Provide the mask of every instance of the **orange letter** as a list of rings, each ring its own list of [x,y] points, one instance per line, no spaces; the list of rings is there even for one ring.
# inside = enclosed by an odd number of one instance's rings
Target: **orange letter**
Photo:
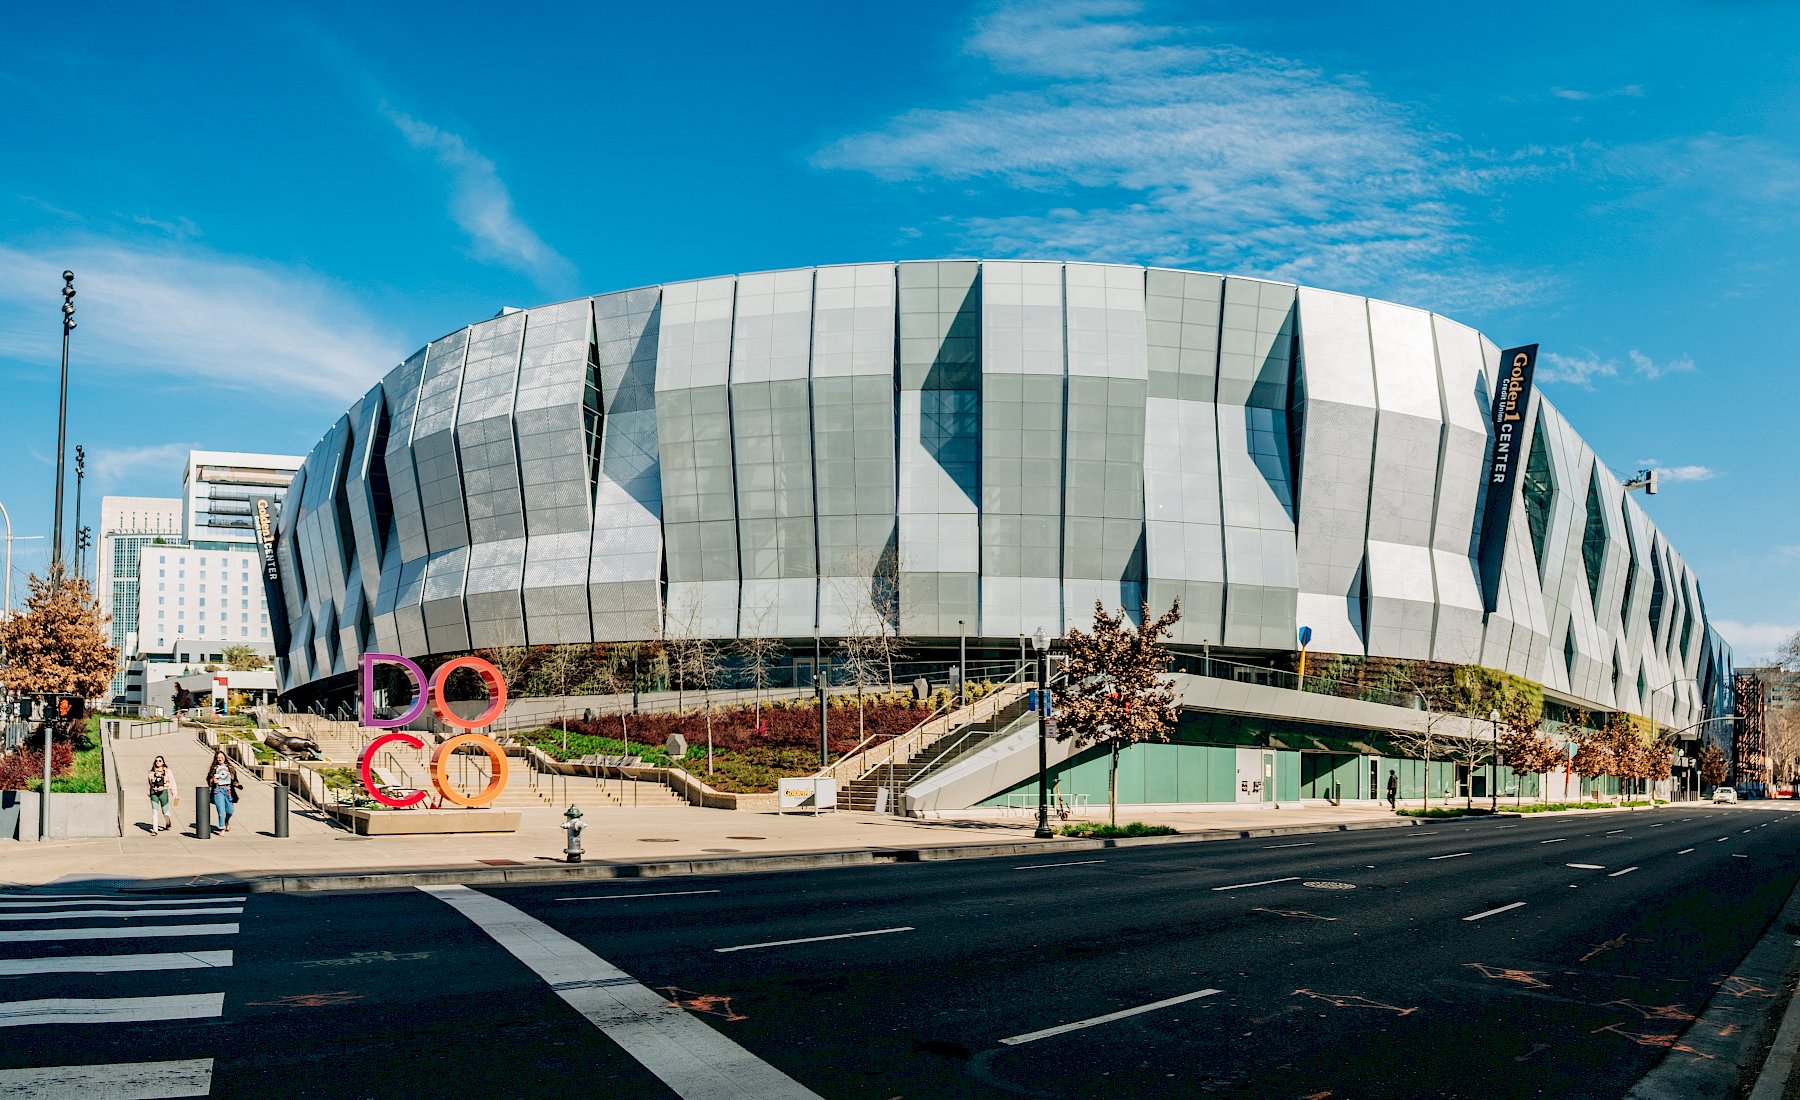
[[[465,656],[451,660],[436,670],[432,677],[430,696],[433,712],[448,725],[465,730],[472,730],[489,725],[499,717],[507,703],[507,686],[495,667],[483,659],[471,656]],[[489,691],[490,705],[480,716],[471,720],[460,718],[448,706],[445,697],[445,686],[451,673],[462,668],[471,668],[481,675]]]
[[[461,806],[476,808],[487,806],[497,798],[507,782],[509,771],[508,757],[496,742],[482,734],[464,733],[447,739],[440,745],[431,762],[431,774],[434,787],[447,800]],[[446,773],[450,757],[463,744],[473,744],[479,746],[493,762],[493,773],[486,788],[478,795],[471,798],[460,793],[451,786]]]

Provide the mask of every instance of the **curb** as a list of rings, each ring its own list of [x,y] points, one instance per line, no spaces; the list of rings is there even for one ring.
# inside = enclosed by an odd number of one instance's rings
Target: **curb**
[[[1756,1073],[1774,1024],[1771,1002],[1785,995],[1800,957],[1793,948],[1800,942],[1792,928],[1800,928],[1800,887],[1798,883],[1775,918],[1729,977],[1746,987],[1741,993],[1718,988],[1700,1014],[1670,1047],[1664,1058],[1635,1084],[1624,1100],[1722,1100],[1744,1096],[1750,1080],[1756,1080],[1756,1098],[1781,1096],[1792,1061],[1792,1047],[1782,1057],[1781,1037],[1800,1042],[1800,1027],[1791,1001],[1774,1049],[1769,1051],[1759,1077]],[[1775,1076],[1772,1091],[1764,1092],[1764,1078]]]
[[[1793,1071],[1796,1055],[1800,1050],[1800,989],[1790,1000],[1768,1055],[1747,1100],[1781,1100]]]
[[[546,862],[544,866],[492,867],[449,867],[357,872],[273,872],[265,874],[199,876],[180,883],[140,884],[122,888],[133,893],[183,894],[252,893],[297,893],[400,889],[428,885],[521,885],[578,881],[804,870],[1050,854],[1133,847],[1415,827],[1427,824],[1411,818],[1365,822],[1221,829],[1152,837],[1054,840],[912,848],[880,848],[806,852],[706,859],[578,864]]]

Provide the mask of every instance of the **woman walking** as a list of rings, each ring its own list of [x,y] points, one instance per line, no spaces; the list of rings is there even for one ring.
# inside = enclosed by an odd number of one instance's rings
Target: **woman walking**
[[[162,829],[173,829],[173,820],[169,813],[172,782],[168,766],[164,757],[158,754],[153,761],[148,777],[149,795],[152,813],[152,833],[157,836]]]
[[[216,751],[208,772],[208,780],[212,805],[221,831],[228,834],[235,801],[240,788],[231,770],[225,752],[221,749]]]

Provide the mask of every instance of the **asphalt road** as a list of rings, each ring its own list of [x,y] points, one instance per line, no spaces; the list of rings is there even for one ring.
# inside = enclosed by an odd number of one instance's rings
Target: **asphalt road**
[[[555,886],[145,901],[12,895],[0,898],[0,1095],[250,1096],[965,1097],[1619,1097],[1667,1052],[1717,989],[1754,995],[1732,973],[1800,879],[1800,813],[1756,803],[1589,816],[1443,822],[1419,828],[801,873],[631,880]]]

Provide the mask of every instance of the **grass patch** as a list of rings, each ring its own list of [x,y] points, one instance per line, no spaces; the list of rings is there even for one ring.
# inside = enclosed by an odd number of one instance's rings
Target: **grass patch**
[[[1087,838],[1120,838],[1171,835],[1177,834],[1178,830],[1170,826],[1146,824],[1142,822],[1131,822],[1123,826],[1094,822],[1081,822],[1060,827],[1058,833],[1065,836]]]
[[[221,716],[204,714],[194,716],[192,720],[201,725],[213,727],[244,727],[255,728],[257,723],[251,715],[237,715]]]

